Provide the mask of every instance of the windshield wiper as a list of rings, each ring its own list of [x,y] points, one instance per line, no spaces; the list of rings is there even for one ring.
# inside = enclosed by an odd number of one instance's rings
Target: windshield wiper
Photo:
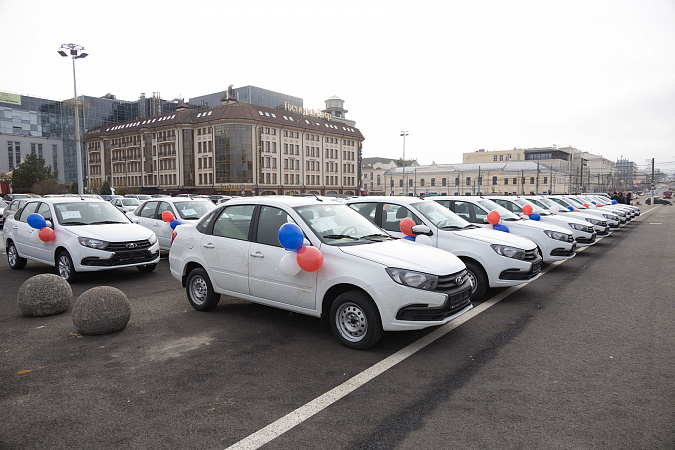
[[[89,223],[79,222],[76,221],[72,222],[63,223],[61,224],[65,226],[72,225],[89,225]]]
[[[448,225],[440,227],[441,230],[459,230],[465,228],[455,225]]]
[[[465,226],[460,229],[467,229],[480,228],[476,225],[472,224],[469,224]]]
[[[376,241],[380,241],[378,240],[373,238],[377,238],[394,239],[392,236],[384,234],[369,234],[371,235],[366,235],[361,237],[360,239],[366,239]]]
[[[333,234],[330,235],[325,235],[321,236],[324,238],[333,239],[350,239],[356,240],[360,239],[349,235]]]
[[[127,223],[125,222],[115,221],[109,220],[105,220],[107,221],[101,221],[91,222],[90,225],[103,224],[116,224]]]

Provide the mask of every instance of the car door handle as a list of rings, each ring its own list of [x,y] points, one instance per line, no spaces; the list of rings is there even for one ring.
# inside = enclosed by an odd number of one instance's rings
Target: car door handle
[[[152,225],[155,227],[159,227],[160,225],[156,223]]]
[[[210,243],[208,243],[203,245],[204,248],[211,249],[215,248],[214,244]]]
[[[259,251],[254,252],[256,253],[251,253],[250,256],[258,258],[264,258],[264,255]]]
[[[14,229],[18,229],[18,226],[16,225],[13,226]]]

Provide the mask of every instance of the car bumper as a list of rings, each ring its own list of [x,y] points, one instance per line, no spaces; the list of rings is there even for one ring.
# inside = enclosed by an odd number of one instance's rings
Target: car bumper
[[[78,262],[74,262],[76,266],[75,270],[79,272],[94,271],[116,268],[132,267],[158,263],[160,258],[159,245],[156,243],[147,249],[111,252],[99,250],[81,256]]]

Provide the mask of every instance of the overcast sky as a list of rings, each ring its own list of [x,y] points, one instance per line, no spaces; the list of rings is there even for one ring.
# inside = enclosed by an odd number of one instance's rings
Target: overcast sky
[[[164,99],[190,98],[248,84],[303,98],[305,109],[323,109],[327,98],[336,95],[344,99],[348,115],[365,136],[364,155],[399,158],[403,153],[402,130],[408,131],[404,155],[423,164],[461,162],[463,152],[569,145],[616,160],[623,155],[642,166],[652,156],[664,170],[675,170],[675,158],[675,0],[566,0],[366,1],[173,1],[117,0],[113,2],[82,1],[0,0],[5,47],[0,72],[0,91],[58,100],[73,97],[72,62],[56,53],[61,44],[72,42],[84,46],[90,56],[76,62],[78,94],[100,97],[109,92],[124,100],[136,100],[141,93],[159,92]]]

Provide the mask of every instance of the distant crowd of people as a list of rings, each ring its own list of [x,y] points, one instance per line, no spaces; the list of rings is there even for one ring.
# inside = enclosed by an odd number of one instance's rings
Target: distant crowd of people
[[[630,192],[626,193],[620,192],[613,192],[610,194],[610,198],[617,201],[617,203],[630,205],[631,203],[632,195]]]

